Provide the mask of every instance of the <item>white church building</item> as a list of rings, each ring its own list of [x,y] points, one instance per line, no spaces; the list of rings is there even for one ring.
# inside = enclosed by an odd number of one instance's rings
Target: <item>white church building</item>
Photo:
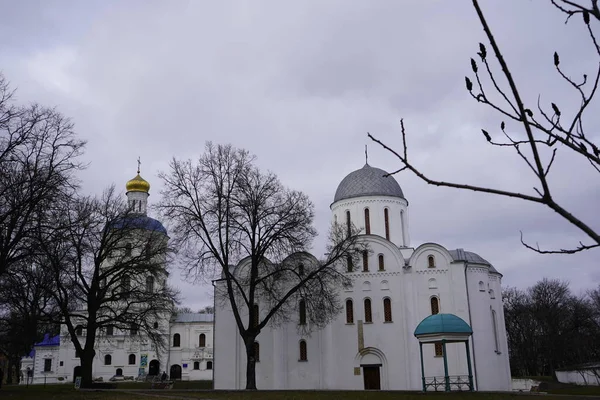
[[[338,290],[346,310],[324,328],[304,337],[297,328],[298,321],[274,328],[266,327],[255,340],[257,389],[328,389],[351,390],[373,389],[406,390],[456,390],[511,391],[511,379],[506,333],[501,295],[501,275],[490,263],[477,254],[460,248],[450,250],[437,243],[424,243],[411,248],[409,222],[409,204],[400,186],[393,177],[384,177],[386,171],[366,165],[362,168],[350,173],[339,184],[330,208],[332,220],[360,227],[371,250],[361,264],[346,271],[353,281],[352,287]],[[215,340],[214,389],[245,389],[246,353],[230,307],[224,302],[215,307]]]
[[[184,380],[211,380],[213,373],[213,314],[203,313],[180,313],[172,315],[165,315],[164,320],[156,323],[155,327],[161,331],[167,344],[165,349],[158,349],[143,334],[129,330],[123,331],[110,327],[98,331],[95,344],[96,355],[93,362],[93,379],[102,381],[137,380],[159,375],[166,372],[171,379]],[[35,344],[31,352],[21,360],[21,384],[72,383],[80,372],[80,361],[65,324],[63,324],[59,335],[52,337],[46,334],[42,341]],[[135,218],[136,228],[158,232],[168,237],[167,231],[161,222],[147,215],[147,203],[149,195],[150,184],[140,176],[138,170],[138,175],[126,183],[128,205],[136,212]],[[85,342],[85,326],[78,325],[75,331],[81,343]],[[164,278],[152,283],[152,286],[163,284],[167,275],[165,269]],[[148,280],[144,281],[148,288]]]

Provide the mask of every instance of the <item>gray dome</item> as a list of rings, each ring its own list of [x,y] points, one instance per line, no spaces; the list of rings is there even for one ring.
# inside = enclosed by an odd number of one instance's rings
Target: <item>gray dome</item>
[[[357,170],[350,173],[342,180],[337,189],[334,198],[334,202],[345,199],[363,196],[388,196],[404,198],[402,190],[399,184],[392,176],[384,177],[387,172],[381,169],[366,164],[363,168]]]

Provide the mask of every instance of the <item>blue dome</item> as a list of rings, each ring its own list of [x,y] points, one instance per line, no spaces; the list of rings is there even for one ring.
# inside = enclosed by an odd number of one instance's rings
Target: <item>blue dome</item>
[[[117,229],[124,228],[135,228],[142,229],[159,232],[167,236],[167,231],[160,221],[144,215],[136,215],[117,220],[111,224],[112,227]]]
[[[371,167],[368,163],[362,168],[350,173],[342,180],[337,189],[334,198],[334,202],[346,199],[363,196],[388,196],[404,198],[403,192],[400,186],[393,176],[383,177],[388,173],[380,168]]]
[[[453,314],[435,314],[427,317],[420,322],[414,332],[415,336],[438,334],[447,334],[451,333],[464,334],[472,334],[472,329],[463,319]]]

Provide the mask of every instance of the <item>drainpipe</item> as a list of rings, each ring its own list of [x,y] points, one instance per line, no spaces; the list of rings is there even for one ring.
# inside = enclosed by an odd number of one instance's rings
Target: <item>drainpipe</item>
[[[472,358],[474,374],[475,387],[479,390],[478,385],[478,378],[476,364],[476,355],[475,353],[474,332],[471,337],[472,337],[472,350],[473,356]],[[471,307],[469,295],[469,291],[467,271],[468,264],[465,261],[465,267],[464,269],[465,279],[468,308],[469,320],[472,325]]]
[[[216,322],[216,293],[215,280],[212,280],[211,283],[213,287],[213,328],[212,332],[213,340],[212,350],[213,354],[212,363],[213,363],[212,370],[212,388],[214,391],[215,387],[215,360],[216,338],[215,332]]]

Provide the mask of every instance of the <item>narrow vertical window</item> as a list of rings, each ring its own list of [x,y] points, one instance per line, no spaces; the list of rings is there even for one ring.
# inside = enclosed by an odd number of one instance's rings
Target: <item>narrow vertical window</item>
[[[365,225],[366,234],[368,235],[371,233],[370,228],[370,217],[369,210],[367,207],[364,211]]]
[[[204,348],[202,347],[206,347],[206,335],[203,333],[199,335],[199,347]]]
[[[127,243],[125,246],[125,256],[130,257],[132,253],[132,245],[131,243]]]
[[[259,323],[259,306],[256,304],[254,304],[252,310],[253,310],[252,315],[252,327],[257,327]]]
[[[346,218],[347,232],[347,236],[350,237],[351,235],[351,216],[350,211],[346,211]]]
[[[385,255],[381,254],[378,256],[379,270],[380,271],[384,271],[385,269],[384,260],[384,256]]]
[[[367,272],[369,271],[368,256],[368,251],[363,251],[362,258],[363,256],[363,272]]]
[[[384,321],[387,322],[392,322],[392,316],[391,301],[389,298],[385,298],[383,302],[384,308]]]
[[[299,343],[299,348],[300,356],[299,360],[302,361],[307,361],[307,345],[305,340],[301,340]]]
[[[428,258],[428,267],[430,268],[434,268],[435,266],[435,259],[433,255],[429,255]]]
[[[81,325],[77,325],[79,326],[76,326],[75,330],[75,334],[78,336],[82,336],[83,334],[83,327]]]
[[[385,229],[385,236],[387,240],[390,240],[389,223],[389,212],[387,208],[385,208],[384,211]]]
[[[306,305],[305,300],[300,300],[299,305],[299,324],[301,325],[305,325],[306,323]]]
[[[130,354],[128,358],[128,364],[131,365],[135,365],[136,363],[136,355],[134,354]]]
[[[402,238],[402,242],[403,246],[407,246],[406,237],[405,222],[404,213],[404,212],[403,209],[400,213],[401,227]]]
[[[254,357],[256,362],[259,362],[260,360],[260,347],[259,343],[255,341],[254,344]]]
[[[365,322],[367,323],[371,323],[372,321],[371,301],[370,299],[365,299],[364,302],[364,308]]]
[[[207,361],[206,368],[208,370],[212,370],[213,368],[213,362],[211,361]]]
[[[49,358],[45,359],[44,360],[44,372],[51,372],[52,364],[52,359],[47,359]]]
[[[353,317],[353,303],[351,299],[348,299],[346,302],[346,323],[351,324],[354,322]]]
[[[176,333],[175,333],[173,337],[173,347],[180,347],[180,334]]]
[[[197,361],[195,361],[193,365],[193,369],[195,370],[199,370],[200,368],[200,363]]]
[[[129,276],[124,276],[122,279],[121,289],[121,293],[125,295],[126,295],[130,292],[131,286],[131,282]]]
[[[148,276],[146,279],[146,291],[149,293],[153,293],[154,291],[154,277],[152,276]]]
[[[347,272],[353,272],[353,265],[352,258],[349,254],[347,257]]]
[[[435,342],[435,356],[438,357],[443,357],[443,344],[440,342]]]
[[[130,326],[130,335],[137,335],[138,333],[138,328],[137,324],[133,323]]]
[[[114,327],[112,326],[107,326],[106,329],[106,335],[108,336],[112,336],[114,333]]]
[[[107,354],[106,356],[105,354],[104,361],[104,365],[111,365],[112,361],[112,356]]]
[[[298,274],[301,276],[305,275],[304,274],[304,266],[303,264],[299,264],[298,269]]]
[[[437,297],[432,297],[430,301],[431,305],[431,314],[434,315],[439,313],[439,301]]]
[[[491,310],[492,321],[494,338],[495,348],[495,352],[499,354],[499,343],[498,332],[497,321],[496,312],[493,310]]]

